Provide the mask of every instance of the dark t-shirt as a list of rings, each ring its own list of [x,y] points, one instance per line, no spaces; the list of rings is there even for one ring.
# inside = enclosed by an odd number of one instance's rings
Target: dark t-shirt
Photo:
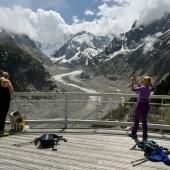
[[[10,101],[10,92],[8,88],[7,87],[3,87],[1,84],[2,79],[1,81],[0,79],[0,100],[3,101]]]

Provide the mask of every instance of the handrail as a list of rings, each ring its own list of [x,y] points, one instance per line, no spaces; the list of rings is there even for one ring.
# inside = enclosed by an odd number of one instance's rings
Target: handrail
[[[65,125],[65,128],[67,128],[69,123],[70,124],[75,124],[79,123],[95,125],[100,125],[98,124],[105,125],[112,125],[123,126],[127,126],[133,124],[130,122],[121,122],[109,121],[105,120],[105,121],[98,120],[98,113],[100,112],[99,108],[99,104],[102,103],[113,103],[132,104],[136,102],[133,102],[125,101],[126,97],[137,97],[137,94],[117,93],[94,93],[74,92],[14,92],[12,95],[12,101],[18,102],[22,101],[25,102],[24,105],[27,105],[26,101],[37,101],[41,99],[41,102],[46,101],[61,102],[64,104],[64,110],[63,119],[57,119],[29,120],[27,121],[34,124],[39,122],[40,124],[45,123],[60,123]],[[94,106],[96,102],[96,107],[97,119],[95,120],[72,119],[68,117],[69,108],[67,104],[72,103],[76,102],[90,102],[94,104]],[[160,105],[160,124],[153,124],[149,123],[149,127],[153,127],[158,128],[163,131],[164,130],[170,130],[170,125],[165,125],[164,122],[163,118],[164,108],[166,106],[170,106],[170,104],[168,103],[164,103],[164,100],[169,100],[170,96],[168,95],[152,95],[151,94],[150,99],[160,99],[162,103],[149,103],[152,105]],[[73,98],[75,99],[69,98],[75,95],[77,97],[78,95],[82,96],[81,95],[89,97],[89,99],[81,99]],[[105,97],[111,98],[116,96],[117,97],[119,97],[114,100],[105,100]],[[62,97],[58,99],[54,99],[51,97],[55,97],[58,96],[58,95]],[[92,96],[96,96],[95,100],[91,100],[90,97]],[[99,97],[103,97],[104,100],[99,101]],[[51,98],[44,98],[46,99],[40,98],[44,96],[46,97],[48,96]],[[37,97],[39,98],[32,98],[33,96]],[[27,97],[25,98],[23,100],[23,97]]]
[[[80,95],[93,96],[116,96],[114,95],[120,96],[135,97],[137,97],[137,94],[120,93],[92,93],[76,92],[14,92],[12,96],[14,97],[21,96],[42,96],[47,95],[51,96],[58,95],[65,95],[76,94]],[[150,99],[170,99],[170,95],[152,95],[151,94]]]
[[[72,119],[68,119],[67,122],[67,126],[64,128],[67,129],[68,124],[74,124],[72,125],[81,124],[79,123],[86,125],[86,124],[96,126],[96,125],[101,126],[115,126],[120,127],[121,125],[122,129],[124,127],[128,127],[126,126],[131,127],[133,124],[133,122],[129,122],[113,121],[109,121],[93,120],[88,120]],[[38,120],[24,120],[28,123],[33,125],[46,124],[66,124],[65,119],[40,119]],[[170,125],[164,125],[158,124],[148,123],[148,127],[151,129],[158,130],[170,130]],[[6,121],[7,125],[11,124],[10,123],[10,121]],[[142,124],[140,122],[140,128]]]

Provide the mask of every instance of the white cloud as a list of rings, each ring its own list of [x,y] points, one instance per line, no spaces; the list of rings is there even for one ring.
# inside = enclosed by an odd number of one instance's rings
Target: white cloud
[[[132,24],[136,18],[136,15],[132,15],[135,13],[133,12],[137,13],[137,9],[136,12],[129,4],[125,4],[125,6],[108,6],[105,2],[104,4],[99,6],[97,15],[99,19],[95,19],[91,22],[87,22],[87,21],[76,24],[73,24],[72,27],[74,31],[83,30],[89,31],[95,34],[99,35],[118,34],[129,30]]]
[[[153,51],[154,49],[154,44],[159,40],[155,37],[148,36],[148,38],[147,36],[144,40],[145,44],[144,46],[143,53],[145,54],[150,51]]]
[[[13,8],[0,8],[0,25],[5,28],[6,28],[11,31],[17,33],[23,33],[28,35],[32,38],[39,41],[46,42],[55,43],[53,42],[63,43],[70,33],[71,33],[69,27],[62,18],[59,13],[52,11],[45,11],[41,9],[39,9],[35,12],[30,9],[23,8],[18,6],[14,6]]]
[[[61,44],[67,39],[70,34],[73,34],[83,30],[88,31],[97,35],[108,35],[117,34],[128,31],[131,27],[135,19],[139,19],[138,24],[147,24],[151,22],[156,19],[158,19],[163,16],[165,12],[170,12],[170,0],[103,0],[103,4],[98,7],[98,11],[96,11],[97,18],[90,22],[83,20],[79,20],[77,16],[73,16],[73,23],[70,25],[66,24],[63,18],[58,12],[54,11],[47,11],[40,9],[36,11],[17,6],[10,8],[0,7],[0,25],[13,31],[17,33],[23,33],[27,34],[32,38],[44,42],[56,43]],[[91,11],[86,11],[87,16],[94,13]],[[114,2],[120,4],[116,6]]]
[[[78,16],[73,16],[72,20],[73,18],[73,23],[77,23],[81,20],[78,19]]]
[[[94,12],[90,10],[87,10],[83,13],[87,16],[91,16],[95,14]]]
[[[87,27],[92,31],[90,32],[97,32],[97,34],[99,34],[103,35],[107,33],[112,33],[117,34],[128,31],[131,27],[133,23],[136,19],[138,20],[138,24],[148,24],[157,19],[160,19],[165,13],[170,12],[170,0],[103,0],[104,3],[98,7],[98,11],[97,15],[100,19],[95,20],[89,24],[91,26]],[[87,21],[86,23],[82,23],[85,27],[86,29],[87,25],[88,25]],[[116,2],[120,5],[116,6],[114,5],[114,2]],[[113,2],[110,6],[106,3]]]
[[[21,8],[17,6],[13,9],[7,8],[0,8],[0,25],[5,28],[9,28],[8,29],[17,33],[26,33],[32,37],[35,37],[36,39],[36,29],[32,26],[27,18],[30,17],[29,14],[31,11],[32,10],[26,9],[22,12]],[[32,15],[33,17],[33,12]],[[24,16],[23,14],[24,12]]]
[[[170,10],[170,1],[168,0],[149,0],[144,3],[146,3],[145,7],[142,12],[142,13],[139,17],[139,23],[137,24],[146,24],[144,25],[148,24],[157,19],[160,19],[164,14],[168,12],[169,14]]]

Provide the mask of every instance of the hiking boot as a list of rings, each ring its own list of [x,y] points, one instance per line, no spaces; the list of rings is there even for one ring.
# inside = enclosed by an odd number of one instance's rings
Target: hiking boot
[[[128,136],[135,140],[137,139],[137,135],[129,134],[128,135]]]
[[[11,134],[9,132],[1,131],[0,132],[0,137],[7,136]]]

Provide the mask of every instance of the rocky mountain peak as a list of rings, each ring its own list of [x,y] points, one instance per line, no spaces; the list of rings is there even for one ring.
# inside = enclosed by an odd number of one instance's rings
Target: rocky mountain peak
[[[77,66],[78,65],[83,65],[88,63],[88,60],[102,51],[109,41],[109,38],[107,37],[100,36],[96,36],[91,33],[86,32],[85,30],[74,35],[58,50],[54,53],[52,58],[51,58],[55,63],[62,64],[69,64]]]

